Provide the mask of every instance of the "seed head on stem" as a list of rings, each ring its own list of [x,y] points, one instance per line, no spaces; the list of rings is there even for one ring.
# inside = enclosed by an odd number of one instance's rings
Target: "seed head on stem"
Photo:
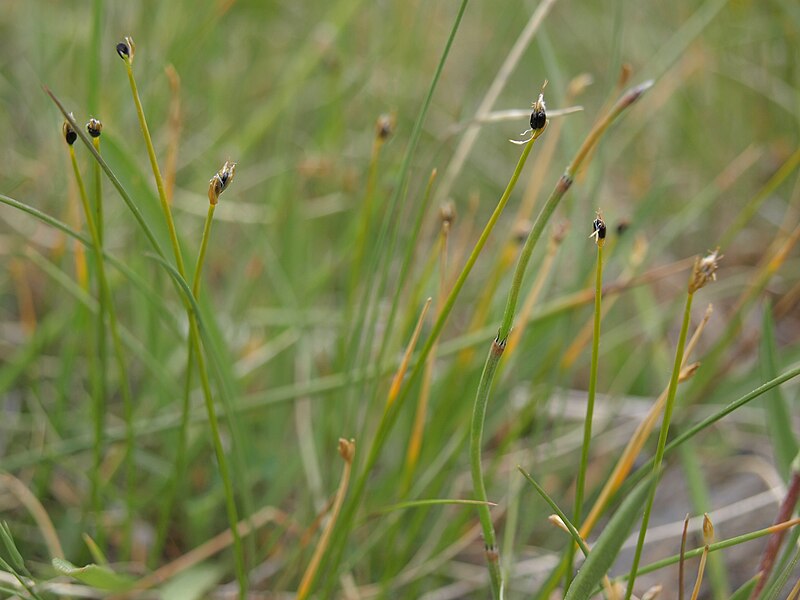
[[[226,161],[222,168],[210,179],[209,184],[208,195],[211,205],[217,205],[219,197],[227,188],[233,179],[235,174],[236,162]]]
[[[130,36],[126,36],[121,43],[116,44],[116,50],[118,54],[123,60],[129,64],[132,64],[135,52],[135,44]]]
[[[716,280],[716,272],[718,268],[718,262],[723,256],[719,254],[719,247],[703,258],[697,257],[693,269],[692,275],[689,282],[688,290],[691,295],[703,287],[708,283]]]
[[[62,130],[66,143],[71,147],[77,139],[77,134],[70,123],[70,122],[65,120],[63,125]],[[69,114],[72,116],[72,113]]]
[[[605,242],[606,232],[606,225],[602,217],[602,214],[599,210],[597,213],[597,218],[593,221],[592,225],[593,229],[593,233],[588,237],[594,237],[596,243],[599,247],[603,246]]]
[[[103,125],[101,121],[95,118],[92,118],[87,122],[86,127],[87,131],[92,138],[99,138],[102,132]]]

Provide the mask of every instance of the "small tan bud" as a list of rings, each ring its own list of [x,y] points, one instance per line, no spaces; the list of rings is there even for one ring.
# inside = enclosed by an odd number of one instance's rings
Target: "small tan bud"
[[[236,162],[226,161],[222,168],[211,178],[209,182],[208,197],[211,204],[216,205],[222,192],[224,192],[233,179],[235,174]]]
[[[678,381],[682,383],[691,378],[699,368],[701,364],[700,362],[695,362],[685,366],[680,372]]]
[[[564,522],[561,517],[555,514],[551,514],[548,518],[551,524],[557,527],[565,532],[570,533],[569,530]]]
[[[376,121],[376,137],[383,141],[387,140],[393,133],[395,128],[395,119],[394,115],[388,114],[381,114]]]
[[[439,213],[441,222],[443,226],[451,227],[456,218],[456,211],[455,206],[451,199],[441,205]]]
[[[338,449],[339,453],[342,457],[348,464],[352,464],[355,452],[355,440],[351,438],[350,440],[343,438],[339,438],[338,443]]]
[[[714,540],[714,528],[709,516],[707,513],[704,513],[703,524],[703,536],[705,545],[711,545]]]
[[[519,244],[523,244],[528,237],[532,229],[532,223],[525,219],[524,219],[517,222],[514,226],[512,235],[514,240]]]
[[[662,585],[655,585],[647,590],[642,597],[642,600],[655,600],[661,594],[663,587]]]
[[[691,277],[689,281],[688,290],[691,295],[706,285],[708,282],[716,280],[716,272],[718,268],[718,262],[723,256],[719,254],[718,248],[702,259],[698,257],[696,258]]]

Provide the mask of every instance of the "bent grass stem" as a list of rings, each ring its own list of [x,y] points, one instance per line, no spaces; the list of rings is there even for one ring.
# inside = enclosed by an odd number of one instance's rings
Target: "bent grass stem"
[[[510,332],[524,276],[534,248],[539,240],[546,225],[560,201],[568,190],[587,156],[608,128],[621,113],[632,104],[651,86],[653,82],[647,82],[629,90],[593,128],[557,183],[539,214],[527,238],[518,260],[498,334],[492,344],[484,366],[475,400],[470,439],[470,460],[476,499],[485,500],[486,496],[481,465],[481,442],[487,403],[497,365]],[[502,594],[501,572],[499,566],[499,558],[488,554],[489,550],[496,553],[496,549],[487,548],[493,593],[499,599]],[[487,546],[494,542],[495,535],[488,509],[481,506],[478,510]],[[525,150],[532,144],[533,138]]]
[[[244,600],[247,594],[247,578],[242,540],[238,530],[238,515],[232,481],[219,430],[219,426],[208,374],[202,350],[197,318],[190,306],[185,305],[190,327],[190,343],[194,348],[193,357],[190,356],[187,365],[187,372],[192,364],[192,358],[196,361],[201,380],[205,404],[211,430],[213,444],[224,489],[227,515],[234,541],[234,551],[236,567],[236,574],[239,585],[239,599]],[[161,173],[158,165],[152,140],[142,106],[133,72],[131,56],[125,62],[132,94],[156,184],[160,203],[168,228],[178,273],[185,281],[186,273],[180,245]]]

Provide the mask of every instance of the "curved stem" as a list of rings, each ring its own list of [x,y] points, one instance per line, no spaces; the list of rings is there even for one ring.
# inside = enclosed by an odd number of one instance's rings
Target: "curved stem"
[[[506,339],[496,338],[492,343],[482,374],[475,402],[471,424],[470,443],[470,460],[475,499],[484,502],[488,501],[482,472],[481,455],[483,429],[491,384],[496,370],[506,345]],[[488,505],[484,504],[477,508],[483,532],[486,557],[490,575],[493,595],[495,599],[501,599],[503,595],[502,573],[494,528],[491,518],[490,510]]]
[[[238,527],[238,514],[235,501],[233,486],[219,431],[218,421],[205,360],[202,351],[197,316],[188,304],[186,308],[190,326],[189,339],[194,348],[193,356],[199,372],[214,446],[225,493],[225,500],[229,523],[233,537],[237,579],[239,584],[239,597],[243,600],[247,594],[247,580],[243,546]],[[153,145],[136,85],[131,62],[126,60],[127,71],[133,98],[155,180],[161,206],[168,228],[178,273],[185,281],[186,272],[177,233]]]

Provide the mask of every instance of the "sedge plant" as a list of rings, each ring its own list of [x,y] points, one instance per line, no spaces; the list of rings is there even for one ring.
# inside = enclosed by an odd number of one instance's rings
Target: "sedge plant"
[[[576,175],[591,151],[611,124],[651,86],[653,82],[647,82],[631,89],[597,122],[560,178],[540,212],[527,237],[516,266],[498,333],[492,342],[481,376],[476,395],[470,431],[470,460],[474,494],[477,500],[486,501],[487,497],[481,463],[481,451],[485,418],[489,396],[495,373],[506,346],[511,329],[524,276],[533,251],[555,209],[572,184]],[[488,507],[481,505],[478,510],[486,547],[486,556],[491,578],[492,591],[495,598],[501,598],[503,593],[502,574],[496,542],[494,527]],[[533,137],[526,150],[530,147]]]
[[[243,545],[237,526],[239,520],[230,470],[222,442],[209,376],[201,346],[201,339],[197,316],[191,306],[187,305],[186,310],[190,328],[189,337],[194,348],[193,357],[189,364],[195,363],[199,374],[215,452],[224,489],[227,514],[234,541],[234,552],[236,560],[236,574],[239,586],[239,598],[245,599],[247,591],[247,579]],[[155,180],[161,207],[167,226],[178,274],[185,282],[186,278],[186,270],[169,202],[166,195],[165,186],[158,164],[154,147],[141,102],[133,70],[133,62],[135,54],[135,45],[131,37],[126,37],[123,42],[117,44],[116,51],[125,64],[137,115],[147,150],[148,156]],[[222,181],[220,174],[212,178],[211,187],[218,185],[217,195],[222,192],[229,180]],[[210,223],[207,219],[206,230],[210,229]],[[232,177],[232,169],[227,175]],[[209,215],[213,215],[213,211],[209,209]],[[204,257],[204,249],[200,254]],[[203,236],[207,238],[207,231]]]
[[[133,417],[133,403],[127,375],[127,363],[123,352],[117,317],[111,297],[103,256],[103,246],[94,212],[91,208],[85,185],[77,161],[74,144],[78,136],[69,121],[65,121],[63,128],[64,138],[68,146],[71,162],[95,256],[99,291],[98,313],[99,321],[97,336],[100,366],[105,366],[105,326],[104,319],[107,314],[114,353],[120,378],[120,382],[126,426],[124,467],[126,484],[126,516],[123,529],[124,535],[124,548],[129,552],[132,541],[133,514],[135,475],[133,458],[134,444]],[[104,394],[95,400],[95,468],[93,472],[93,501],[95,511],[100,508],[99,487],[100,465],[103,449],[106,383],[100,387]],[[103,126],[97,119],[92,119],[87,126],[87,130],[94,140],[98,140]],[[103,528],[98,522],[98,532]],[[105,382],[105,373],[100,377]],[[99,143],[94,147],[99,149]]]
[[[586,475],[588,464],[597,381],[599,351],[600,329],[602,314],[601,303],[602,295],[603,251],[606,235],[606,226],[602,216],[598,213],[597,218],[592,222],[593,232],[590,236],[595,238],[597,249],[594,313],[593,324],[593,337],[590,372],[581,456],[576,485],[575,502],[573,512],[573,523],[579,527],[581,523]],[[572,573],[572,566],[574,555],[574,544],[570,544],[568,552],[565,589],[568,589]]]

